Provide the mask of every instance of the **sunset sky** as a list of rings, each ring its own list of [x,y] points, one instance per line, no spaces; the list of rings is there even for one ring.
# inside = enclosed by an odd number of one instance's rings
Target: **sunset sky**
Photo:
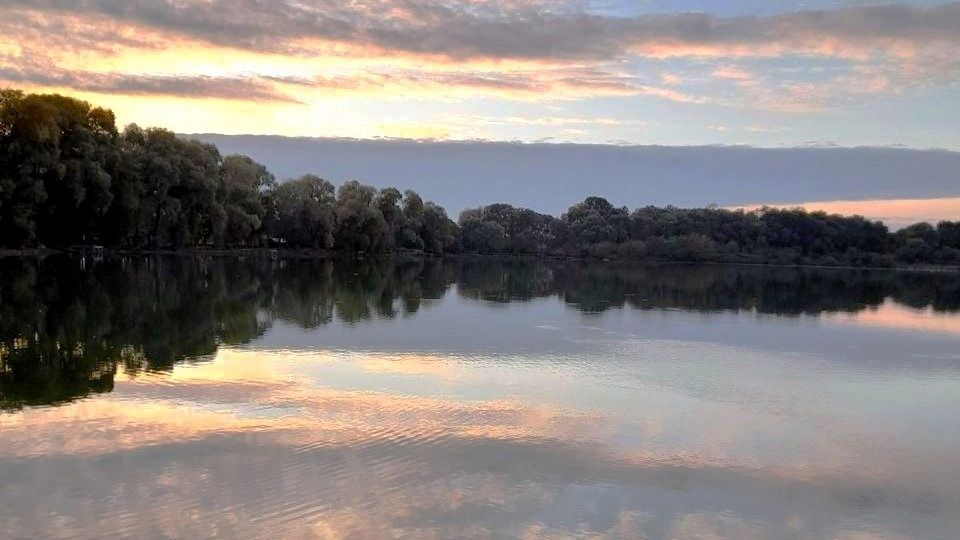
[[[822,146],[897,146],[960,150],[960,3],[925,0],[780,0],[61,0],[0,0],[0,86],[65,93],[114,108],[120,123],[164,126],[181,133],[274,134],[293,136],[683,145]]]
[[[396,137],[674,144],[739,143],[772,146],[824,143],[959,149],[960,3],[919,0],[883,4],[860,0],[729,0],[293,0],[271,1],[242,0],[0,0],[0,83],[33,90],[64,92],[112,106],[121,121],[165,126],[180,132],[254,133],[315,136]]]

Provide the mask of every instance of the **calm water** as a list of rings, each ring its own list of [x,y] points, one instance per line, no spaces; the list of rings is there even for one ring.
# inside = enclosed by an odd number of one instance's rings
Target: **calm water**
[[[41,262],[0,258],[0,538],[545,538],[955,540],[960,532],[960,275],[718,266],[632,266],[510,261],[422,261],[368,264],[221,258],[136,258],[95,262],[51,257]]]

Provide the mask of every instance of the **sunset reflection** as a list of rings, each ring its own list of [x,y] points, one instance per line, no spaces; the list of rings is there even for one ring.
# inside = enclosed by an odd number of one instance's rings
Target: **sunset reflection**
[[[910,308],[888,300],[878,307],[857,312],[853,314],[846,314],[830,315],[829,321],[844,324],[850,324],[867,327],[876,327],[897,330],[927,333],[939,333],[960,336],[960,318],[952,317],[944,317],[937,313],[931,308]]]
[[[863,453],[858,427],[835,418],[830,422],[853,439],[793,438],[803,451],[751,456],[741,442],[783,429],[784,416],[759,409],[749,413],[720,399],[695,398],[682,388],[650,388],[646,393],[664,394],[649,402],[643,394],[634,398],[640,415],[627,419],[619,408],[530,398],[529,390],[566,376],[546,366],[524,369],[510,381],[490,382],[488,365],[472,365],[441,356],[277,352],[222,348],[210,362],[178,366],[167,375],[119,375],[115,392],[60,408],[38,408],[0,417],[0,463],[21,466],[21,474],[67,459],[71,466],[119,474],[198,519],[175,521],[169,505],[147,506],[147,498],[128,500],[140,521],[173,535],[203,534],[210,526],[302,534],[312,538],[373,537],[399,530],[420,535],[422,524],[430,523],[426,536],[446,537],[477,512],[493,512],[516,533],[532,537],[550,536],[549,518],[528,515],[530,507],[609,495],[612,482],[628,507],[610,514],[589,511],[576,516],[587,536],[634,534],[655,522],[687,535],[724,529],[762,534],[765,528],[749,520],[749,505],[756,493],[790,491],[833,494],[838,504],[862,490],[880,489],[907,497],[924,497],[911,504],[956,504],[956,499],[945,499],[955,477],[933,478],[918,464],[904,463],[900,454]],[[742,498],[744,516],[728,515],[720,522],[705,508],[683,506],[660,518],[640,510],[651,494],[682,490],[690,501],[717,496]],[[490,400],[469,399],[454,387],[446,397],[425,397],[399,391],[396,379],[407,375],[429,378],[432,385],[455,380],[465,384],[482,380],[503,398]],[[69,485],[58,482],[44,490],[43,505],[69,506],[74,493],[96,490],[96,478],[73,474]],[[697,400],[697,439],[674,436],[695,418],[648,404]],[[354,365],[369,376],[383,376],[379,391],[353,390],[341,367]],[[106,498],[96,503],[101,520],[125,522]],[[29,512],[6,525],[8,533],[39,526]],[[784,515],[776,526],[820,527],[806,517]],[[60,533],[90,525],[73,518]],[[913,495],[919,477],[927,476],[923,492]],[[157,464],[152,448],[163,448],[167,455]],[[529,395],[523,399],[510,396],[519,391]],[[437,364],[442,370],[422,369]]]
[[[494,382],[496,367],[440,356],[276,352],[224,348],[209,362],[178,366],[168,375],[119,375],[114,395],[80,401],[66,408],[38,408],[0,417],[0,461],[7,463],[67,459],[97,467],[120,458],[120,468],[151,489],[184,491],[218,489],[232,509],[229,520],[256,528],[261,520],[281,529],[305,518],[318,538],[363,532],[372,535],[432,515],[431,523],[490,505],[499,512],[524,508],[523,500],[547,496],[555,488],[573,498],[595,494],[610,482],[634,484],[658,491],[679,489],[701,498],[719,488],[750,499],[749,493],[783,489],[851,494],[868,488],[907,494],[925,476],[925,497],[942,498],[956,477],[935,478],[922,464],[903,461],[906,452],[864,454],[861,443],[874,437],[841,417],[819,419],[845,438],[820,438],[762,403],[734,405],[721,393],[714,399],[692,396],[687,388],[651,387],[634,397],[633,416],[597,403],[535,398],[537,387],[568,376],[564,368],[527,366],[509,380]],[[751,455],[742,444],[764,433],[789,433],[792,451]],[[403,377],[413,375],[433,384],[456,381],[444,397],[427,397],[403,392]],[[348,370],[354,367],[369,375],[382,375],[378,391],[352,389]],[[674,516],[677,531],[717,525],[698,511]],[[169,522],[166,514],[143,511],[140,518],[180,534],[203,530]],[[182,448],[164,459],[162,472],[143,468],[152,448]],[[502,398],[470,400],[463,388],[482,383]],[[645,522],[621,513],[611,531],[639,531]],[[214,506],[191,498],[204,521],[224,522]],[[522,512],[506,518],[534,537],[544,524],[523,523]],[[466,534],[454,520],[435,531],[438,536]],[[300,492],[303,507],[279,507],[283,496]],[[377,517],[369,524],[371,494],[377,493]],[[930,454],[927,466],[944,465],[943,458]],[[588,394],[595,380],[578,383]],[[699,434],[694,439],[681,434],[685,429]],[[685,414],[683,402],[698,404]],[[443,370],[423,370],[434,363]],[[259,492],[266,500],[247,498]],[[240,462],[253,462],[248,471]]]
[[[336,538],[424,537],[611,538],[890,538],[890,530],[931,531],[935,540],[960,526],[960,472],[954,466],[960,437],[951,416],[960,387],[954,282],[938,275],[907,288],[920,274],[740,267],[596,268],[586,265],[451,267],[366,267],[363,286],[332,264],[208,263],[171,262],[94,267],[80,288],[64,282],[57,293],[75,306],[104,306],[99,297],[123,299],[87,315],[82,326],[66,312],[29,331],[30,314],[8,319],[0,373],[0,505],[11,510],[0,526],[0,537],[94,537],[106,529],[120,536]],[[157,272],[171,276],[166,296],[123,284]],[[127,326],[120,306],[148,306],[149,330]],[[483,329],[467,334],[450,324]],[[205,288],[192,287],[203,270]]]

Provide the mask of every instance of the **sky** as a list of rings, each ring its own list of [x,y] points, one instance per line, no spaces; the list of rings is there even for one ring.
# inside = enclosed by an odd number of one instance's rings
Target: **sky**
[[[297,136],[395,137],[649,144],[878,145],[960,149],[960,133],[954,128],[960,118],[960,2],[829,0],[363,0],[0,0],[0,84],[35,90],[64,92],[113,107],[121,121],[164,126],[183,133],[274,134]]]
[[[779,148],[880,146],[960,151],[960,2],[921,0],[449,0],[0,0],[0,86],[68,94],[114,109],[121,124],[160,125],[180,133],[269,134],[286,136],[575,143],[629,145],[744,145]]]

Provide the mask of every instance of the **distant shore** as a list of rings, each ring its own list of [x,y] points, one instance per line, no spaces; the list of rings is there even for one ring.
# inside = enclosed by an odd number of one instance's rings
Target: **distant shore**
[[[556,216],[502,202],[464,209],[454,220],[444,208],[412,190],[348,181],[337,186],[315,173],[279,181],[264,165],[245,155],[223,155],[215,146],[177,136],[170,130],[129,125],[121,131],[112,112],[65,96],[2,90],[0,117],[12,119],[0,132],[0,146],[14,149],[0,163],[0,178],[9,179],[0,199],[0,245],[16,254],[44,254],[43,246],[85,246],[96,257],[109,247],[119,253],[128,248],[152,253],[152,246],[183,246],[186,253],[245,254],[248,249],[217,249],[213,246],[281,246],[285,257],[376,257],[399,253],[439,256],[478,253],[488,255],[511,254],[573,259],[711,262],[838,267],[956,268],[960,263],[960,221],[920,222],[891,231],[884,223],[856,215],[844,215],[794,208],[762,207],[749,210],[732,210],[713,205],[691,208],[646,205],[627,207],[595,194],[575,203]],[[510,176],[511,183],[524,183],[524,176]]]

